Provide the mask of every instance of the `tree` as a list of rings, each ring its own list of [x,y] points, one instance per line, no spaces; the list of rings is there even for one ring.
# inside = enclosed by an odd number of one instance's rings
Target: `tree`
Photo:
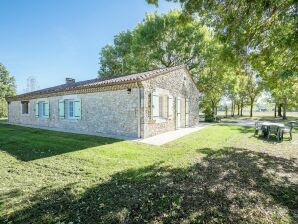
[[[15,95],[16,91],[15,82],[14,77],[10,76],[9,72],[7,70],[4,65],[0,63],[0,117],[8,116],[7,115],[7,106],[5,98],[9,96],[11,96]]]
[[[266,88],[275,99],[280,113],[283,106],[283,117],[285,120],[287,107],[297,104],[296,98],[292,91],[297,89],[297,79],[298,43],[297,26],[298,22],[297,11],[298,2],[294,0],[279,0],[255,1],[245,0],[241,1],[219,0],[218,1],[212,0],[208,1],[202,0],[167,0],[181,3],[185,16],[194,15],[198,15],[204,23],[204,24],[213,28],[215,34],[222,43],[230,45],[239,62],[245,64],[250,64],[253,68],[264,81]],[[149,3],[158,5],[158,0],[146,0]],[[254,89],[252,82],[249,86]],[[252,94],[253,91],[248,94]]]
[[[297,5],[297,1],[293,0],[276,0],[258,1],[244,0],[240,1],[220,0],[211,0],[207,1],[203,0],[167,0],[169,1],[181,3],[185,16],[196,14],[204,21],[206,25],[213,27],[216,33],[221,39],[222,41],[226,41],[233,45],[235,52],[240,51],[247,46],[254,48],[263,42],[267,42],[268,33],[276,31],[280,29],[286,29],[288,34],[282,37],[289,40],[297,45]],[[148,3],[158,5],[159,0],[147,0]],[[284,45],[285,50],[293,47],[289,42]],[[292,29],[288,29],[288,27],[292,27]]]
[[[246,87],[247,91],[247,95],[250,101],[250,117],[254,116],[253,115],[253,107],[256,99],[261,92],[262,91],[262,87],[261,87],[259,78],[256,75],[253,71],[248,71],[247,74],[248,77]]]
[[[291,108],[298,104],[297,98],[295,92],[297,90],[298,80],[298,68],[297,70],[298,53],[297,55],[298,49],[297,44],[292,42],[293,40],[287,38],[287,32],[291,28],[290,24],[285,24],[289,27],[284,27],[279,29],[279,33],[276,34],[277,30],[272,31],[268,34],[268,38],[270,39],[269,43],[261,44],[258,52],[253,52],[250,57],[251,63],[254,69],[258,70],[261,75],[263,80],[264,86],[271,94],[274,99],[278,109],[278,116],[282,116],[286,120],[286,114],[287,108]],[[292,43],[292,47],[285,50],[285,45],[290,44],[288,43]],[[283,114],[281,114],[281,108],[283,108]]]
[[[182,14],[180,10],[173,10],[168,13],[160,15],[156,14],[147,14],[143,22],[137,25],[137,27],[132,31],[123,32],[116,36],[114,40],[114,44],[105,46],[101,51],[100,56],[100,65],[99,76],[110,76],[116,74],[127,74],[135,72],[140,72],[160,67],[170,67],[175,65],[186,64],[190,70],[196,69],[204,65],[200,64],[204,62],[202,53],[205,48],[208,39],[210,39],[211,32],[207,27],[202,25],[198,19],[194,19],[181,23],[180,18]]]
[[[201,92],[202,92],[201,107],[210,120],[213,120],[215,115],[217,115],[217,107],[224,94],[227,87],[227,84],[232,73],[231,72],[229,61],[226,61],[226,54],[229,54],[228,46],[219,43],[216,38],[212,37],[208,41],[202,53],[203,56],[202,67],[197,68],[193,69],[197,72],[194,73],[198,81],[198,85]]]

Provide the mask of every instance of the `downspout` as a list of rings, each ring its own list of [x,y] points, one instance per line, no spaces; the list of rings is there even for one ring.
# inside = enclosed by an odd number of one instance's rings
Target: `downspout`
[[[138,88],[138,138],[141,138],[141,88],[139,82],[136,82],[136,84]]]

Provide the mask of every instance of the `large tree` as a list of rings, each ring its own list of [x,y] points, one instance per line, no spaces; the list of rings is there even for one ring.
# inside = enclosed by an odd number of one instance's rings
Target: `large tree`
[[[297,84],[298,38],[298,15],[297,11],[298,1],[294,0],[275,0],[257,1],[245,0],[241,1],[221,0],[212,0],[208,1],[202,0],[167,0],[181,3],[183,10],[185,16],[196,15],[200,17],[204,24],[212,27],[216,36],[224,43],[229,45],[233,50],[234,54],[243,68],[248,64],[252,66],[264,82],[266,90],[268,90],[275,99],[278,104],[283,106],[284,110],[283,118],[286,118],[286,112],[287,106],[293,105],[297,105],[295,95],[292,91],[297,89]],[[147,0],[148,3],[158,4],[158,0]],[[254,86],[252,81],[250,87]],[[252,97],[254,94],[249,93]]]
[[[167,0],[169,1],[181,3],[185,15],[197,14],[205,23],[211,26],[215,29],[216,34],[220,36],[223,41],[227,41],[233,45],[236,51],[242,51],[246,46],[253,47],[257,46],[258,44],[267,40],[268,32],[272,32],[275,30],[291,28],[287,30],[287,35],[283,37],[297,44],[297,10],[298,2],[295,0],[265,0],[267,1],[247,0],[236,1],[226,0]],[[157,5],[159,0],[148,0],[146,1]],[[291,47],[291,43],[289,42],[285,45],[286,49]]]
[[[103,48],[100,53],[100,63],[99,76],[110,76],[114,74],[126,74],[135,72],[139,72],[159,67],[168,67],[183,64],[187,65],[190,70],[196,69],[203,66],[203,52],[206,48],[207,41],[211,38],[211,33],[209,29],[201,24],[200,20],[196,19],[189,20],[181,23],[180,19],[182,15],[181,11],[177,10],[173,10],[168,13],[160,15],[156,14],[147,14],[143,22],[139,24],[133,31],[122,32],[115,37],[113,45],[108,45]]]
[[[15,85],[15,81],[14,77],[10,76],[9,72],[8,71],[3,64],[0,63],[0,117],[8,116],[7,115],[7,104],[5,98],[9,96],[15,95],[16,91]]]

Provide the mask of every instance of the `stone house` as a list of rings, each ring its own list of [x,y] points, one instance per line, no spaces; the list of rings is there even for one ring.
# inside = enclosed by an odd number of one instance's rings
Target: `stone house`
[[[28,93],[7,98],[8,104],[8,119],[9,123],[45,128],[52,128],[62,130],[79,132],[107,136],[115,136],[133,138],[145,138],[176,129],[197,125],[199,121],[199,92],[191,75],[185,66],[175,66],[177,67],[164,68],[136,74],[106,78],[99,78],[91,80],[77,82],[73,79],[67,78],[65,84]]]

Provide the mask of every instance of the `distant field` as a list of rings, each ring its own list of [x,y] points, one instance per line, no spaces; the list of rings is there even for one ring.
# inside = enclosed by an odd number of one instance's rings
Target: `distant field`
[[[253,118],[274,118],[274,112],[272,111],[268,111],[264,112],[253,112]],[[298,119],[298,112],[287,112],[287,117],[290,119]],[[223,111],[219,111],[218,114],[220,116],[225,116],[225,112]],[[244,116],[242,117],[246,118],[249,117],[249,112],[247,112],[243,113]],[[228,112],[228,116],[231,116],[230,112],[229,114]]]
[[[1,119],[0,117],[0,122],[6,122],[7,121],[7,117],[2,117]]]

